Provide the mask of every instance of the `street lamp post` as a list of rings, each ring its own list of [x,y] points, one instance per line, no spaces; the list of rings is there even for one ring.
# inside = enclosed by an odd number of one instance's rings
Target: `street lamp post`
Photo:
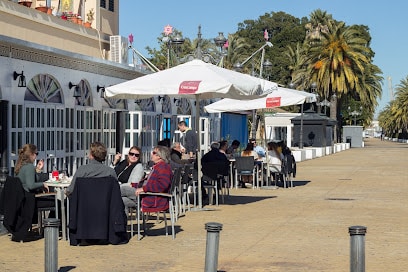
[[[356,125],[356,120],[357,116],[361,115],[362,111],[362,106],[359,107],[359,111],[358,112],[355,108],[352,112],[351,109],[351,108],[349,105],[348,110],[349,114],[353,117],[354,117],[354,125]]]
[[[315,82],[313,82],[310,87],[312,93],[316,95],[317,95],[317,83]],[[318,104],[317,102],[316,105]]]
[[[211,54],[208,52],[203,50],[202,47],[202,40],[201,27],[200,24],[198,28],[197,41],[197,46],[196,50],[192,53],[188,54],[181,58],[180,57],[180,62],[184,63],[185,62],[190,61],[194,59],[198,59],[208,63],[212,63],[218,65],[219,67],[225,54],[225,50],[224,46],[227,42],[227,39],[224,37],[223,32],[219,32],[219,34],[215,39],[214,37],[214,42],[220,49],[219,53],[217,50],[217,54]]]
[[[240,72],[242,71],[244,65],[256,55],[257,53],[262,52],[261,57],[261,61],[259,77],[262,78],[263,67],[265,66],[265,68],[270,68],[273,64],[268,60],[264,62],[265,48],[268,47],[272,47],[273,45],[270,41],[266,41],[264,45],[263,45],[251,55],[241,63],[240,62],[236,62],[233,66],[234,70]],[[252,118],[253,122],[252,123],[251,132],[252,138],[256,138],[256,110],[252,110]],[[252,74],[250,75],[254,76],[254,72],[253,70],[254,66],[252,66]]]
[[[184,38],[178,33],[173,37],[172,38],[171,33],[169,33],[169,34],[163,37],[162,40],[167,46],[167,69],[171,68],[170,67],[170,52],[173,44],[177,47],[183,44],[184,42]]]
[[[324,113],[326,116],[327,107],[330,107],[331,103],[326,99],[328,98],[326,98],[318,104],[322,107],[324,107]]]

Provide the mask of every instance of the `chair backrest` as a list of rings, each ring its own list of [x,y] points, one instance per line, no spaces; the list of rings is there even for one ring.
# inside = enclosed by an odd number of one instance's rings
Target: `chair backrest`
[[[2,192],[0,207],[1,214],[4,214],[4,219],[3,224],[10,233],[18,240],[23,240],[28,233],[28,231],[31,226],[35,208],[35,197],[33,193],[26,192],[23,187],[20,179],[16,177],[7,176]]]
[[[282,172],[285,174],[290,174],[294,173],[295,169],[295,160],[292,154],[286,154],[282,160]]]
[[[211,162],[203,163],[202,167],[202,171],[203,175],[208,177],[212,179],[212,180],[216,180],[219,176],[224,176],[228,175],[228,166],[229,168],[228,162],[218,161],[214,161],[216,162]]]
[[[183,171],[181,181],[182,184],[188,184],[190,182],[192,171],[192,165],[188,164],[186,164],[183,169]]]
[[[182,169],[183,171],[182,167],[179,167],[175,169],[173,175],[170,189],[169,193],[173,193],[175,189],[179,189],[180,183],[181,185]]]
[[[238,172],[243,171],[253,171],[255,166],[255,160],[253,156],[244,156],[240,157],[237,157],[235,160],[235,167]]]
[[[69,224],[70,232],[70,240],[76,241],[78,239],[98,239],[107,240],[113,244],[126,242],[123,234],[126,234],[126,226],[127,220],[118,182],[116,178],[110,177],[91,177],[76,178],[74,189],[70,195],[69,208],[70,220]]]

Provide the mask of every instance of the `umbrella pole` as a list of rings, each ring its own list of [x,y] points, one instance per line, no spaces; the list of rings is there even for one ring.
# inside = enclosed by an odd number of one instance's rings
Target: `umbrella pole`
[[[264,189],[277,189],[279,188],[275,185],[272,185],[270,169],[269,168],[269,163],[270,165],[269,158],[269,152],[267,142],[266,123],[265,118],[265,114],[263,108],[262,111],[264,130],[264,138],[266,149],[265,159],[266,161],[266,185],[264,186],[261,185],[261,188]],[[262,177],[264,176],[262,175],[261,175]],[[263,181],[264,180],[260,181],[263,182]],[[264,170],[263,168],[262,171]]]
[[[197,164],[198,194],[198,207],[194,209],[191,209],[191,211],[208,211],[213,209],[207,208],[203,209],[202,196],[202,182],[201,161],[201,136],[200,115],[200,98],[199,94],[196,94],[196,119],[197,141],[197,151],[196,156],[197,160]]]
[[[196,128],[198,132],[197,133],[197,151],[196,155],[197,161],[197,169],[198,189],[198,208],[202,210],[202,181],[201,176],[202,178],[201,167],[201,137],[200,116],[200,110],[199,95],[196,95]]]

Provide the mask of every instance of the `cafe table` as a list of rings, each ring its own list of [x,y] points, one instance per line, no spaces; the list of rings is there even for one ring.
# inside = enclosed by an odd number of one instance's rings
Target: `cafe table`
[[[48,180],[44,182],[48,187],[53,187],[55,191],[57,191],[55,202],[56,202],[56,218],[58,218],[58,207],[57,203],[59,199],[61,202],[61,218],[62,234],[62,238],[63,240],[67,240],[67,223],[69,214],[65,212],[65,193],[66,189],[70,184],[72,178],[70,178],[66,177],[66,178],[56,181],[58,180]],[[68,199],[67,197],[67,206],[69,206]]]

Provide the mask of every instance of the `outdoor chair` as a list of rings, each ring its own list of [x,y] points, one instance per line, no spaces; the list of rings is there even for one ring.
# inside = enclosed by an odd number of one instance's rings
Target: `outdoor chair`
[[[243,176],[252,176],[253,186],[253,190],[255,187],[255,183],[257,188],[259,188],[259,181],[257,177],[257,168],[255,164],[255,160],[253,156],[240,156],[242,157],[237,157],[235,160],[235,176],[236,188],[238,188],[239,179]]]
[[[192,167],[194,167],[190,164],[186,164],[183,169],[181,179],[179,190],[181,196],[182,213],[183,215],[186,211],[186,207],[189,211],[190,209],[190,199],[189,195],[188,188],[192,179]]]
[[[12,239],[16,241],[24,241],[27,237],[29,231],[33,226],[33,219],[36,208],[36,203],[40,198],[45,196],[55,198],[55,193],[36,194],[25,191],[21,182],[20,178],[16,177],[7,176],[0,199],[0,214],[4,214],[4,222],[3,224],[12,235]],[[38,233],[42,235],[42,222],[45,212],[55,211],[55,205],[49,206],[44,205],[37,208],[37,223]]]
[[[291,188],[293,188],[293,179],[296,175],[296,162],[294,156],[291,154],[286,154],[282,160],[282,168],[281,172],[283,181],[284,185],[283,183],[284,188],[285,188],[289,187],[289,183]],[[288,183],[288,184],[285,183],[289,182]]]
[[[219,201],[219,193],[221,192],[222,201],[224,202],[224,193],[223,189],[225,184],[223,184],[224,176],[228,176],[228,172],[229,164],[221,161],[217,161],[215,162],[211,162],[203,163],[202,168],[203,180],[204,182],[202,184],[204,188],[208,190],[209,200],[209,204],[212,205],[213,203],[213,196],[215,193],[215,202],[218,207]]]
[[[93,177],[91,178],[77,177],[73,192],[69,197],[69,229],[70,245],[80,245],[84,240],[91,243],[100,244],[122,244],[128,242],[128,236],[126,231],[127,221],[124,204],[121,195],[119,185],[116,178],[112,177]]]
[[[137,214],[136,214],[138,229],[138,240],[142,239],[141,238],[140,225],[140,217],[142,218],[143,230],[143,236],[147,235],[148,230],[146,226],[146,222],[149,218],[150,212],[145,211],[141,205],[141,201],[144,196],[156,196],[165,197],[169,200],[169,205],[168,209],[157,211],[157,222],[159,219],[159,214],[162,213],[165,226],[165,232],[168,237],[168,229],[167,218],[166,213],[168,212],[170,216],[172,239],[175,239],[175,227],[174,227],[176,219],[179,214],[179,207],[178,203],[180,194],[178,192],[179,185],[181,181],[182,168],[179,167],[175,169],[173,176],[169,193],[164,193],[144,192],[139,194],[136,201],[137,205]]]

